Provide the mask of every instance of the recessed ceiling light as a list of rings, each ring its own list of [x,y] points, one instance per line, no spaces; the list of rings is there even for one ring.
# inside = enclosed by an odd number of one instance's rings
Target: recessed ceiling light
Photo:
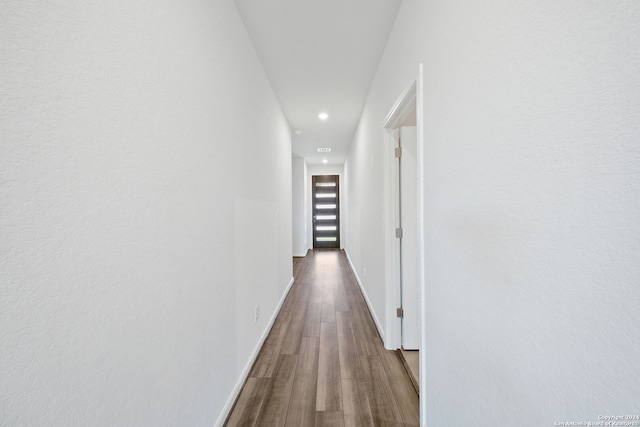
[[[318,116],[321,120],[325,120],[328,119],[329,115],[325,112],[321,112]]]
[[[327,159],[323,159],[322,162],[326,164],[328,161]]]
[[[294,129],[294,134],[297,135],[301,135],[302,131],[298,129],[296,129],[295,131]]]
[[[317,148],[317,151],[320,152],[330,152],[331,150],[331,148]]]

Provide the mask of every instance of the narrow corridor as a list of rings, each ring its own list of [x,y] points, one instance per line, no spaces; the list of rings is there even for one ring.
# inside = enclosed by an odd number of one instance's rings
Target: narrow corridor
[[[350,268],[344,252],[336,250],[316,250],[309,252],[306,258],[294,258],[294,272],[295,282],[269,335],[229,418],[225,426],[289,426],[294,427],[321,426],[419,426],[419,406],[417,394],[404,368],[395,352],[384,349],[366,304]]]

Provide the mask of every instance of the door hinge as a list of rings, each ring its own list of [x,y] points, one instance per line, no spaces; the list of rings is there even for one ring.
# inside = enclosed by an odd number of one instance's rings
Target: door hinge
[[[396,228],[395,232],[396,238],[403,238],[403,229],[401,228]]]
[[[403,309],[404,308],[400,307],[398,308],[397,309],[397,318],[403,318],[404,314]]]
[[[396,147],[394,150],[395,157],[397,158],[401,158],[402,156],[402,147]]]

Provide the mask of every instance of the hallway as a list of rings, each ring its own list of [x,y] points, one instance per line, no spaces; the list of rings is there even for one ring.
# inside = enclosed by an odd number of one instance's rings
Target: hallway
[[[419,408],[418,397],[404,368],[395,353],[384,349],[344,253],[336,250],[317,250],[309,252],[306,258],[294,258],[295,282],[269,335],[229,418],[225,426],[419,426]]]
[[[120,2],[11,0],[0,2],[0,382],[0,426],[84,426],[222,427],[226,425],[416,425],[419,411],[421,426],[546,427],[561,423],[597,423],[599,416],[640,414],[640,16],[640,0],[582,1],[418,1],[176,0]],[[393,284],[399,277],[396,235],[417,236],[416,262],[419,303],[420,399],[416,398],[394,353],[383,350],[378,333],[391,348],[403,340],[396,316],[404,294]],[[313,241],[312,176],[339,176],[340,249],[345,252],[314,252],[302,261]],[[398,208],[395,163],[416,164],[416,192],[416,232],[407,231]],[[395,123],[416,126],[416,149],[406,147],[404,161]]]

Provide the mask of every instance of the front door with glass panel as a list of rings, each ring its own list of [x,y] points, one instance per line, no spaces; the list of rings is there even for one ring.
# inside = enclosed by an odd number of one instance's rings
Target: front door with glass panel
[[[313,219],[313,248],[340,248],[339,205],[339,175],[322,175],[312,177],[312,195],[313,205],[312,209]]]

